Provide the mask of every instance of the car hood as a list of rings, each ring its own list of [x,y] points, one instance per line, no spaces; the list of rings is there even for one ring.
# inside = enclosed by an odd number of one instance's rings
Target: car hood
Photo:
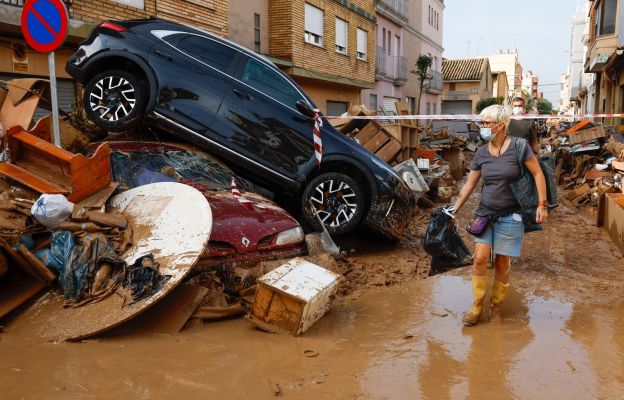
[[[248,252],[258,250],[258,245],[263,239],[267,240],[267,237],[292,228],[299,227],[299,223],[284,210],[261,196],[251,193],[246,193],[242,195],[251,202],[250,206],[243,205],[230,193],[226,191],[219,192],[204,190],[203,192],[211,207],[213,218],[213,224],[210,241],[227,242],[239,252]]]

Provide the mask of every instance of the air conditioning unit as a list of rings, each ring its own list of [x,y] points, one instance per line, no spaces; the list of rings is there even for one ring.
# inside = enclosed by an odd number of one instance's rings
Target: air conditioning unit
[[[424,194],[430,190],[425,180],[419,170],[416,164],[412,159],[409,159],[393,167],[394,169],[405,182],[414,194],[417,200]]]

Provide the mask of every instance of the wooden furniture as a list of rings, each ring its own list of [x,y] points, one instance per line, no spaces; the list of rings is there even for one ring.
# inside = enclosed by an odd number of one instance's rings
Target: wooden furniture
[[[19,182],[40,193],[55,194],[63,194],[72,202],[77,202],[109,186],[111,182],[110,169],[110,152],[108,142],[100,145],[92,157],[88,158],[80,154],[75,154],[54,145],[25,131],[19,127],[14,127],[8,131],[8,144],[11,156],[11,163],[0,163],[0,174]]]

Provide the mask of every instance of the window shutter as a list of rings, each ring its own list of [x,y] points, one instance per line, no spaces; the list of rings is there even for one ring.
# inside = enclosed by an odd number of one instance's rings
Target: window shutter
[[[305,5],[305,29],[306,31],[322,37],[323,35],[323,12],[322,10],[311,5],[307,3]]]
[[[361,53],[365,55],[367,54],[367,32],[363,30],[358,28],[357,31],[357,49],[358,53]]]
[[[343,19],[336,18],[336,45],[339,46],[346,48],[347,46],[347,25],[346,21],[342,20]]]

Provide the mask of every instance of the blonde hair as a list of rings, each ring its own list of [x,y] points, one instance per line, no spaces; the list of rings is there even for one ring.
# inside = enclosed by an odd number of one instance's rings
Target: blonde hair
[[[511,111],[508,106],[498,105],[491,105],[481,111],[480,116],[482,120],[487,117],[493,119],[498,123],[503,122],[505,127],[505,130],[507,130],[510,123],[511,117]]]

